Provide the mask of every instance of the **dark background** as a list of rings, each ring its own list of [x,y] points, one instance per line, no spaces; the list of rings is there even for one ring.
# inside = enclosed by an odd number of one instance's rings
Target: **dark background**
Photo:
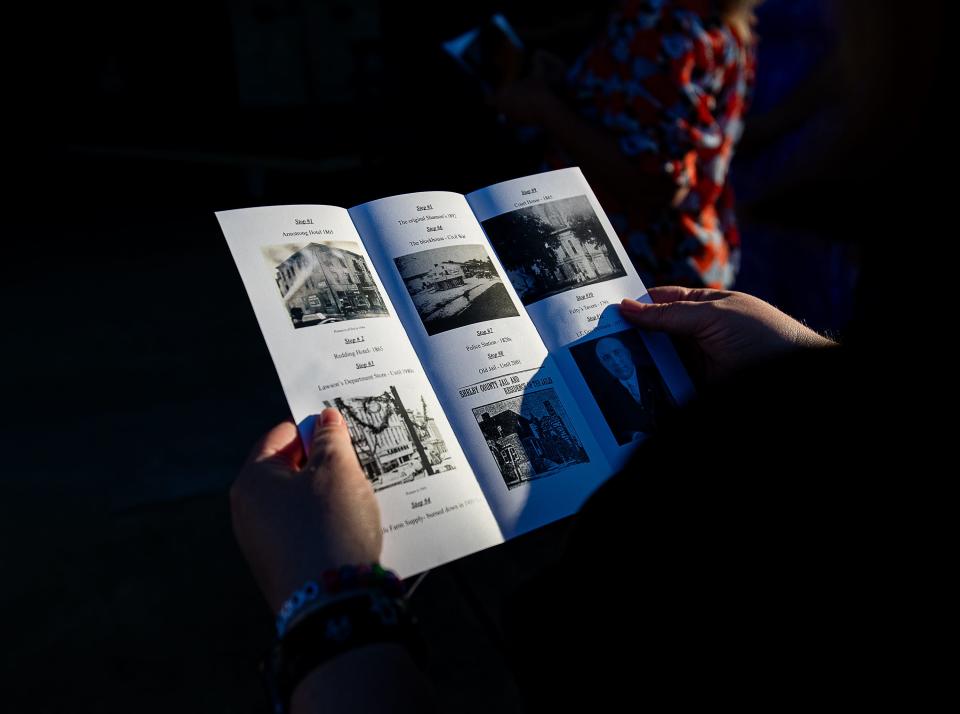
[[[474,88],[442,54],[438,44],[489,15],[490,4],[295,1],[173,2],[146,6],[121,1],[59,7],[45,3],[10,12],[5,119],[7,204],[4,267],[4,450],[10,457],[0,480],[0,606],[4,615],[0,678],[4,711],[264,711],[265,703],[255,669],[269,641],[271,618],[232,540],[226,491],[255,438],[287,415],[285,400],[243,288],[213,214],[215,210],[276,203],[327,203],[346,207],[392,193],[431,189],[464,191],[537,169],[511,145]],[[434,643],[430,667],[447,710],[509,711],[516,704],[493,619],[502,586],[531,569],[512,562],[525,556],[493,551],[431,573],[416,594],[426,635]],[[543,11],[532,5],[515,12],[516,22]]]
[[[474,86],[441,54],[438,43],[488,17],[495,5],[271,0],[200,3],[33,5],[6,10],[4,278],[3,282],[5,466],[0,477],[0,606],[5,617],[0,672],[4,711],[262,711],[263,702],[254,668],[269,636],[270,620],[231,538],[226,490],[254,438],[287,415],[283,394],[212,211],[263,204],[320,203],[348,206],[393,193],[432,189],[466,191],[537,170],[536,147],[523,147],[483,104]],[[879,27],[874,36],[825,20],[816,3],[770,0],[761,11],[761,50],[754,147],[748,133],[734,170],[743,195],[744,267],[742,284],[819,327],[844,332],[853,313],[864,233],[874,236],[889,188],[876,171],[890,170],[890,146],[907,155],[920,143],[915,107],[930,87],[929,73],[899,68],[905,56],[936,64],[939,21],[924,3],[884,14],[871,3],[844,3]],[[435,644],[432,667],[446,711],[510,711],[516,704],[495,622],[498,604],[511,584],[556,550],[556,527],[430,573],[417,595],[425,632]],[[603,20],[603,8],[566,1],[516,4],[506,14],[530,43],[572,59]],[[863,48],[862,94],[873,102],[850,119],[851,94],[816,76],[837,45]],[[770,131],[762,121],[792,102],[800,109]],[[772,175],[799,177],[789,188],[766,191]],[[806,161],[816,146],[827,158]]]

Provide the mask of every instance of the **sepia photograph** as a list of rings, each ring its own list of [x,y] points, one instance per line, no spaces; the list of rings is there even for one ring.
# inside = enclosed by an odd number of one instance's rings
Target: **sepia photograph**
[[[576,345],[569,350],[577,365],[618,444],[623,445],[655,433],[666,411],[675,404],[639,333],[630,329]]]
[[[358,459],[375,491],[455,469],[434,418],[430,416],[426,401],[422,396],[404,402],[394,386],[380,394],[366,397],[340,398],[324,402],[325,406],[338,409],[346,422]]]
[[[483,221],[482,225],[523,304],[527,305],[565,291],[625,276],[625,271],[609,239],[586,196],[576,196],[522,208]]]
[[[472,410],[507,487],[511,489],[531,480],[553,475],[573,465],[590,461],[554,389],[544,389],[476,408]]]
[[[265,259],[274,273],[274,278],[294,328],[299,328],[348,320],[388,316],[388,311],[357,244],[344,241],[328,241],[267,246],[261,249]]]
[[[518,312],[486,250],[480,245],[462,245],[437,248],[395,258],[396,265],[428,334],[432,335],[479,322],[517,316]]]

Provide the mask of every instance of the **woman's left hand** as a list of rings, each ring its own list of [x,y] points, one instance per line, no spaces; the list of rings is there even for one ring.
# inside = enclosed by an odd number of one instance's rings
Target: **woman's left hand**
[[[327,409],[316,418],[309,459],[305,458],[296,427],[292,422],[284,422],[267,433],[255,447],[230,491],[234,533],[256,579],[274,612],[278,611],[285,599],[306,582],[317,578],[326,570],[348,564],[368,564],[380,560],[382,541],[379,508],[371,485],[357,460],[344,419],[336,409]]]

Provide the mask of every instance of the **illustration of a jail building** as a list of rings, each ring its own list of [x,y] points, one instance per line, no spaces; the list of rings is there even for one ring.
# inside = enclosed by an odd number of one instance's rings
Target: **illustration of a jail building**
[[[586,455],[578,439],[571,432],[550,401],[544,401],[543,406],[545,413],[528,417],[513,409],[506,409],[494,415],[484,411],[479,418],[480,429],[508,487],[512,487],[569,464],[587,461]],[[524,411],[521,400],[516,400],[520,411]]]

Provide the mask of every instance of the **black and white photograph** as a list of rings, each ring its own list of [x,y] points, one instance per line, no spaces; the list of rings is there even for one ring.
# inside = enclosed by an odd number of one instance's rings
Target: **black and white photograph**
[[[486,250],[477,244],[441,247],[399,257],[394,260],[428,334],[432,335],[479,322],[517,316],[518,312]]]
[[[274,278],[294,328],[300,328],[349,320],[388,316],[388,311],[357,244],[344,241],[326,241],[265,246],[262,250],[265,259],[274,273]]]
[[[543,389],[476,408],[472,410],[507,487],[512,489],[534,479],[553,475],[573,465],[590,461],[554,389]]]
[[[575,345],[570,351],[578,367],[618,444],[623,445],[655,433],[664,413],[675,404],[639,333],[631,329]]]
[[[565,291],[625,276],[626,272],[586,196],[576,196],[521,208],[483,221],[482,225],[523,304],[527,305]]]
[[[421,396],[404,401],[395,386],[381,393],[365,397],[339,398],[324,402],[325,406],[337,408],[343,416],[360,463],[375,491],[455,469],[434,417],[430,416],[426,400]]]

